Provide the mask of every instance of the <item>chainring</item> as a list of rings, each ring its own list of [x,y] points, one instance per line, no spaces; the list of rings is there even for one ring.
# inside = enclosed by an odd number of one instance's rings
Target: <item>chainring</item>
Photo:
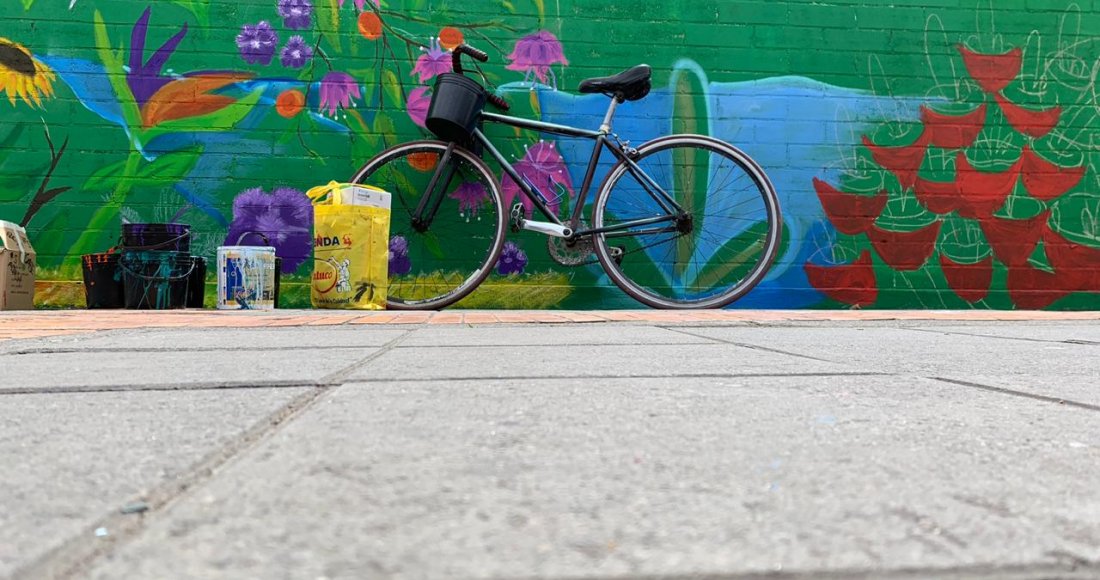
[[[592,236],[584,236],[570,240],[554,237],[548,237],[548,250],[552,259],[559,264],[565,266],[577,266],[595,263],[599,260],[594,253],[594,249]],[[582,221],[580,225],[582,229],[587,228],[586,224]]]

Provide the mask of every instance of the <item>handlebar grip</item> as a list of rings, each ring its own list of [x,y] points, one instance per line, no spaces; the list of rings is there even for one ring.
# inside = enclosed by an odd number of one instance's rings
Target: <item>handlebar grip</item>
[[[510,109],[510,105],[501,97],[497,95],[493,94],[489,94],[487,98],[490,104],[504,112],[508,112]]]
[[[465,44],[463,44],[456,48],[456,52],[462,52],[468,55],[478,61],[484,63],[489,60],[489,55],[485,52]]]

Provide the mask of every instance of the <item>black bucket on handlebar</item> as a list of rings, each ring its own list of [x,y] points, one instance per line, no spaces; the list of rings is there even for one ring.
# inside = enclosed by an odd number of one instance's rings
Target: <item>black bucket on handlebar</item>
[[[444,73],[437,77],[425,124],[430,131],[440,138],[449,141],[466,142],[476,127],[480,114],[484,108],[487,100],[487,93],[479,83],[458,73]]]

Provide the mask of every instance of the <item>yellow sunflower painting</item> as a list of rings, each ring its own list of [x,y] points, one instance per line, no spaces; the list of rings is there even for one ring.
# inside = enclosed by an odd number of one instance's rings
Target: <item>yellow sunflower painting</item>
[[[8,98],[14,107],[17,97],[32,107],[42,107],[42,97],[48,98],[52,97],[55,74],[48,66],[34,58],[24,46],[0,36],[0,93],[7,93]]]

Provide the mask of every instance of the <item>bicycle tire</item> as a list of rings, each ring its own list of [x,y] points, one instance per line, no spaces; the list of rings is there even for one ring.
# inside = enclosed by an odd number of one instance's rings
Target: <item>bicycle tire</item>
[[[663,243],[659,234],[641,234],[629,237],[617,237],[604,233],[594,235],[594,246],[598,259],[611,280],[628,295],[648,306],[665,309],[699,309],[724,307],[742,297],[761,281],[775,260],[781,242],[782,220],[779,202],[774,187],[761,167],[745,153],[730,144],[702,135],[678,134],[655,139],[640,146],[632,160],[678,202],[692,218],[690,232],[668,232]],[[626,163],[619,161],[608,174],[596,195],[592,217],[593,228],[597,229],[634,219],[653,217],[666,213],[643,188]],[[756,200],[755,215],[733,209]],[[670,171],[656,171],[667,166],[687,170],[669,178]],[[612,249],[619,240],[626,240],[617,261]],[[708,188],[701,198],[697,185],[704,177]],[[703,233],[706,225],[717,225],[719,233]],[[729,169],[715,168],[715,161],[729,162]],[[658,160],[658,155],[672,151],[671,160]],[[736,249],[735,242],[745,239],[747,248]],[[699,162],[704,153],[718,158]],[[720,192],[708,191],[717,180]],[[675,249],[652,250],[663,244]],[[732,188],[744,180],[745,185],[738,190]],[[735,202],[723,200],[723,193]],[[745,253],[755,248],[752,257]]]
[[[449,144],[441,141],[412,141],[389,148],[368,161],[353,177],[352,183],[375,185],[391,193],[390,267],[387,306],[395,310],[438,310],[454,304],[476,289],[490,273],[497,261],[504,243],[505,223],[499,182],[482,160],[465,149],[455,146],[451,156],[461,180],[457,185],[449,184],[432,223],[424,232],[412,225],[412,217],[423,191]]]

